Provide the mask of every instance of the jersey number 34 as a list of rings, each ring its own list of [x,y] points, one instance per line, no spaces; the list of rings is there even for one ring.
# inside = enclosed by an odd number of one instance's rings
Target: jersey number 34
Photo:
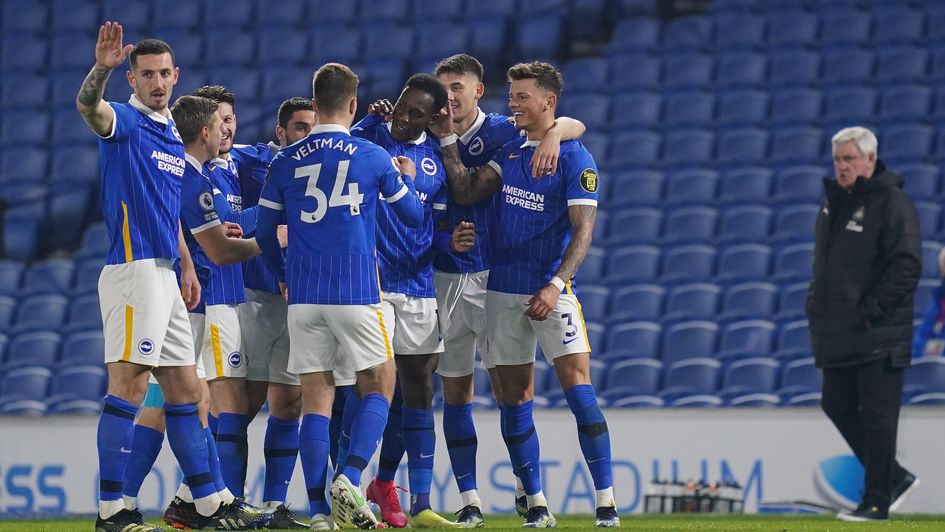
[[[360,205],[363,200],[363,195],[359,191],[358,182],[347,183],[347,176],[350,160],[339,161],[330,198],[328,198],[323,190],[319,189],[317,185],[322,168],[322,163],[304,166],[296,169],[294,177],[307,179],[305,196],[313,199],[316,205],[314,211],[301,210],[300,217],[301,221],[307,223],[316,223],[324,218],[329,207],[348,207],[352,216],[360,215]]]

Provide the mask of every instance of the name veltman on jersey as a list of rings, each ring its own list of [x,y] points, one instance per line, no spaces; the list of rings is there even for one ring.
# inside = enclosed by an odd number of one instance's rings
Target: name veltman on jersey
[[[182,178],[185,168],[183,143],[172,120],[150,109],[133,96],[129,103],[108,102],[115,114],[110,133],[99,138],[100,169],[102,178],[101,199],[110,243],[105,267],[98,283],[105,338],[105,362],[125,361],[152,366],[181,366],[195,364],[193,342],[186,311],[173,268],[178,257],[178,222]]]

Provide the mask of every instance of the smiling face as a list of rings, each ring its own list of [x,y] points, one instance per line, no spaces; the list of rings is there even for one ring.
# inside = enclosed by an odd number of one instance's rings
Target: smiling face
[[[128,80],[134,91],[135,96],[145,105],[156,112],[163,113],[168,107],[174,85],[177,83],[179,72],[174,65],[170,53],[161,54],[150,54],[137,56],[136,63],[127,74]]]
[[[430,124],[437,115],[438,110],[434,109],[434,99],[432,95],[414,87],[406,87],[394,106],[391,124],[391,134],[397,141],[404,142],[417,139]]]
[[[449,104],[452,109],[454,122],[460,123],[466,120],[477,111],[478,101],[484,93],[484,86],[475,75],[471,73],[458,74],[452,73],[439,74],[438,78],[446,87],[449,97]]]
[[[554,107],[557,97],[553,94],[538,87],[536,78],[527,78],[511,81],[509,93],[509,108],[515,119],[517,127],[526,131],[530,131],[545,126],[549,113],[553,122]]]
[[[223,135],[221,141],[220,154],[226,154],[232,149],[237,127],[237,122],[235,113],[232,105],[225,102],[219,102],[218,112],[222,120],[222,131]]]
[[[222,138],[224,134],[224,125],[219,110],[213,113],[208,130],[207,150],[210,159],[218,157],[221,151]]]
[[[840,187],[847,190],[853,187],[858,177],[862,176],[866,178],[871,177],[875,169],[876,159],[875,152],[865,156],[860,150],[855,142],[849,141],[835,145],[833,149],[833,158],[836,178]]]

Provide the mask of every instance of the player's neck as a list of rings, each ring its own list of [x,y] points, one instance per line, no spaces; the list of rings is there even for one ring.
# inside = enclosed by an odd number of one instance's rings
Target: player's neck
[[[211,154],[202,146],[195,144],[185,146],[185,153],[189,155],[198,161],[202,165],[213,158]]]
[[[457,135],[461,136],[465,134],[472,126],[478,118],[481,111],[477,106],[475,112],[471,113],[465,118],[459,122],[454,122],[454,130]]]
[[[542,116],[534,126],[534,127],[526,130],[527,138],[530,141],[541,141],[547,133],[555,124],[555,119],[554,115],[549,113],[547,116]]]
[[[322,114],[318,118],[317,125],[336,125],[344,127],[346,129],[350,130],[353,122],[353,116],[346,115],[344,116]]]

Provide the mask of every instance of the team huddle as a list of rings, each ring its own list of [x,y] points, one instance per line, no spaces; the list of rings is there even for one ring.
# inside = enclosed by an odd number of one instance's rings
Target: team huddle
[[[556,526],[541,487],[539,441],[532,415],[536,346],[554,367],[566,401],[575,418],[579,442],[595,486],[598,527],[620,527],[613,491],[609,432],[590,380],[588,340],[574,276],[590,245],[598,197],[598,172],[593,158],[578,140],[585,128],[578,120],[554,116],[564,80],[552,65],[536,61],[509,68],[509,116],[481,112],[483,66],[465,53],[443,59],[432,74],[411,75],[395,103],[379,99],[356,124],[358,77],[349,67],[331,62],[314,71],[311,98],[293,97],[280,105],[275,132],[280,143],[236,144],[238,98],[222,85],[206,86],[169,104],[178,73],[170,45],[150,38],[124,47],[121,26],[110,21],[100,28],[94,65],[77,97],[77,109],[99,138],[103,209],[111,243],[99,285],[110,383],[98,429],[100,483],[97,531],[154,531],[137,510],[137,493],[167,438],[185,479],[164,514],[164,523],[180,529],[333,528],[471,528],[484,526],[476,480],[477,437],[472,412],[475,358],[488,370],[516,482],[515,507],[530,529]],[[443,383],[443,434],[462,505],[453,522],[432,511],[430,497],[435,453],[434,372]],[[262,507],[246,503],[247,427],[267,401],[270,408],[264,443],[265,472]],[[302,465],[311,521],[305,525],[284,504],[297,458]],[[106,81],[128,57],[132,95],[128,103],[102,101]],[[402,510],[393,477],[406,454],[410,508]],[[377,475],[362,489],[362,473],[379,449]],[[368,501],[380,507],[379,521]]]

